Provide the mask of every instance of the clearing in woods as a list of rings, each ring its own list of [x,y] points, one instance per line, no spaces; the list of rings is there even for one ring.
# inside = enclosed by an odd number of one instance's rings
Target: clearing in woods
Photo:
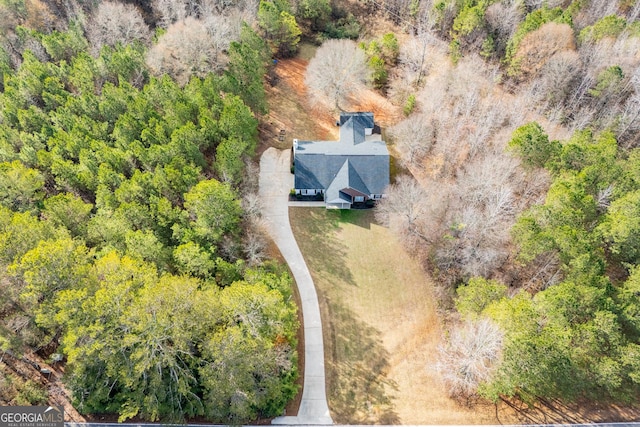
[[[289,212],[292,229],[312,276],[318,293],[323,325],[328,402],[334,422],[346,424],[538,424],[604,422],[636,418],[630,409],[611,405],[566,405],[559,401],[543,400],[530,407],[521,403],[501,402],[497,405],[484,401],[459,402],[449,398],[438,371],[434,367],[439,346],[443,339],[443,330],[437,314],[432,281],[389,231],[375,222],[372,210],[355,210],[345,211],[292,207]]]
[[[634,418],[628,409],[612,405],[565,405],[559,401],[544,400],[530,407],[520,403],[500,402],[497,406],[483,401],[459,402],[449,398],[440,376],[434,366],[439,345],[443,342],[443,329],[435,309],[436,303],[431,279],[388,230],[375,222],[372,211],[329,211],[319,208],[290,208],[291,226],[313,277],[318,293],[323,324],[328,399],[334,422],[356,424],[434,424],[569,423],[603,422]],[[272,146],[284,149],[292,146],[292,138],[309,139],[337,139],[338,130],[334,125],[335,115],[325,110],[310,108],[303,79],[306,67],[316,48],[306,45],[298,58],[280,61],[275,67],[273,85],[268,92],[270,113],[263,118],[261,126],[262,149]],[[391,125],[400,118],[399,110],[377,93],[369,91],[352,104],[353,111],[372,111],[383,127]],[[280,129],[285,130],[285,136],[280,140]]]
[[[303,44],[297,57],[278,61],[271,74],[267,92],[269,107],[269,113],[261,118],[260,129],[260,135],[261,145],[258,153],[271,146],[283,149],[292,147],[292,138],[303,140],[337,140],[339,132],[335,124],[338,113],[325,108],[311,106],[308,100],[307,90],[304,81],[306,68],[309,60],[315,53],[316,47],[308,44]],[[375,120],[382,126],[389,126],[401,119],[401,109],[395,106],[377,92],[369,90],[359,93],[357,99],[351,99],[347,108],[351,111],[369,111],[374,112]]]

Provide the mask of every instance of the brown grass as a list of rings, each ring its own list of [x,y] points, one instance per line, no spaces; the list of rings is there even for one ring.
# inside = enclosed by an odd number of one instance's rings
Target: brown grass
[[[304,82],[304,75],[309,61],[299,57],[280,61],[273,68],[271,83],[267,88],[267,96],[269,107],[269,113],[261,118],[259,127],[261,144],[259,153],[271,146],[282,149],[291,148],[293,138],[304,140],[318,139],[323,140],[332,140],[338,138],[338,130],[335,126],[335,118],[330,112],[313,108],[309,103]],[[315,47],[311,45],[304,45],[302,51],[306,56],[313,55]],[[283,141],[279,138],[281,131],[285,131]]]
[[[375,223],[372,211],[328,211],[321,209],[290,208],[290,216],[293,230],[313,276],[319,295],[323,321],[329,404],[335,423],[446,424],[478,422],[495,422],[492,406],[480,413],[460,406],[448,397],[433,366],[437,347],[443,335],[435,308],[432,283],[419,266],[390,234],[389,230]]]
[[[335,124],[338,113],[322,105],[313,105],[309,102],[306,86],[304,82],[306,69],[309,59],[315,55],[316,46],[302,43],[298,57],[279,61],[274,67],[267,90],[267,96],[269,107],[269,113],[261,118],[259,127],[261,144],[258,154],[271,146],[281,149],[290,148],[294,138],[302,140],[338,140],[339,131]],[[351,111],[373,111],[377,123],[384,127],[390,126],[398,122],[402,117],[401,109],[373,90],[367,89],[361,91],[348,102],[347,109]],[[284,139],[279,137],[284,130]]]
[[[436,303],[431,279],[385,228],[376,224],[371,211],[327,211],[323,209],[290,208],[291,225],[314,279],[318,292],[323,323],[329,406],[335,423],[454,424],[492,424],[598,422],[640,419],[640,411],[613,405],[583,404],[567,405],[557,401],[543,401],[529,407],[519,402],[500,402],[497,406],[486,401],[458,402],[449,398],[439,375],[434,368],[438,345],[442,342],[444,333],[435,310]],[[261,125],[262,147],[291,148],[292,139],[337,139],[338,129],[334,127],[335,116],[328,112],[312,110],[307,101],[304,77],[307,61],[314,55],[314,46],[304,46],[302,58],[280,61],[276,67],[277,83],[269,89],[270,114],[263,118]],[[350,106],[356,110],[373,111],[384,126],[393,125],[401,114],[382,97],[371,91]],[[286,140],[277,141],[278,129],[286,129]]]
[[[434,369],[438,346],[445,337],[435,307],[433,283],[420,266],[391,235],[389,230],[375,223],[372,211],[328,211],[321,208],[289,208],[292,228],[312,275],[318,292],[322,317],[329,405],[334,422],[349,424],[468,424],[570,423],[605,422],[637,419],[640,415],[636,409],[595,403],[567,405],[557,401],[545,400],[528,407],[520,402],[501,402],[497,405],[481,400],[459,402],[449,397],[438,372]]]

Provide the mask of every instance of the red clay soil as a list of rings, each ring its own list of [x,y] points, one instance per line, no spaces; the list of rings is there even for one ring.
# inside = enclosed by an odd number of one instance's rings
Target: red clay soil
[[[293,139],[309,140],[314,139],[329,140],[336,139],[338,133],[335,127],[335,116],[328,111],[313,108],[309,103],[304,82],[304,76],[308,61],[298,58],[279,60],[272,72],[271,85],[267,87],[267,96],[269,107],[269,113],[261,118],[260,129],[259,127],[261,145],[258,150],[259,154],[267,148],[273,146],[281,149],[291,147]]]
[[[357,93],[357,97],[350,99],[349,108],[353,111],[358,111],[373,112],[376,123],[383,127],[389,127],[394,125],[400,121],[403,117],[400,107],[393,104],[377,92],[372,90],[364,90]]]
[[[259,154],[271,145],[281,149],[291,147],[293,138],[304,140],[337,140],[339,132],[335,125],[336,119],[339,113],[324,106],[310,104],[305,83],[305,74],[308,61],[301,58],[294,58],[279,61],[272,72],[271,84],[267,89],[267,94],[269,106],[269,113],[261,118],[260,131],[261,146],[258,151]],[[385,128],[398,122],[402,117],[400,108],[392,104],[380,94],[370,89],[363,89],[347,102],[347,110],[373,112],[376,122]]]
[[[271,146],[283,149],[291,147],[293,138],[315,140],[337,140],[339,131],[335,126],[337,113],[324,108],[311,108],[304,81],[306,68],[309,62],[300,58],[279,60],[273,71],[272,86],[267,88],[267,93],[270,112],[261,118],[260,131],[261,144],[258,153]],[[632,406],[625,407],[609,404],[599,404],[595,402],[584,402],[568,405],[556,400],[541,400],[530,406],[518,401],[500,401],[496,406],[486,401],[464,402],[441,409],[457,412],[467,424],[475,424],[485,422],[490,419],[492,424],[507,423],[531,423],[536,424],[606,422],[626,420],[640,420],[640,408]],[[401,108],[393,105],[379,93],[372,90],[367,90],[357,94],[348,104],[348,111],[370,111],[374,113],[376,122],[383,127],[390,127],[402,119]],[[297,404],[295,400],[287,409],[288,413],[295,413]],[[282,130],[285,134],[280,138]]]
[[[0,371],[14,375],[25,381],[30,380],[40,385],[47,390],[49,397],[47,404],[53,406],[63,406],[65,421],[84,422],[85,418],[71,405],[71,394],[64,386],[61,379],[64,374],[64,368],[62,363],[50,364],[46,363],[38,354],[31,352],[26,352],[22,358],[14,357],[8,353],[4,353],[1,358],[0,367]],[[52,373],[43,374],[40,370],[48,370]],[[11,402],[0,402],[0,404],[8,404]]]

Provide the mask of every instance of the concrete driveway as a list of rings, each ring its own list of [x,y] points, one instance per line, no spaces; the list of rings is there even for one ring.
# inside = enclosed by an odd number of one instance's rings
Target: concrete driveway
[[[290,172],[290,150],[278,150],[272,147],[266,150],[261,157],[259,182],[260,194],[264,207],[262,216],[266,221],[269,234],[275,242],[287,262],[296,282],[302,303],[303,324],[305,344],[305,365],[302,400],[297,416],[286,416],[275,418],[271,424],[301,425],[316,425],[333,424],[326,399],[325,380],[324,351],[320,312],[314,283],[291,230],[288,213],[288,195],[293,185],[293,176]]]

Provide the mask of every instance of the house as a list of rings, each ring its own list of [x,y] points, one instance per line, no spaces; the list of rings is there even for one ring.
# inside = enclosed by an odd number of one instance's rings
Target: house
[[[385,143],[382,139],[379,129],[374,123],[374,114],[367,112],[341,113],[338,123],[340,127],[340,141],[302,141],[294,139],[293,152],[295,181],[294,186],[296,194],[307,195],[323,194],[327,208],[348,209],[355,203],[362,203],[384,197],[384,192],[389,183],[389,154]]]

